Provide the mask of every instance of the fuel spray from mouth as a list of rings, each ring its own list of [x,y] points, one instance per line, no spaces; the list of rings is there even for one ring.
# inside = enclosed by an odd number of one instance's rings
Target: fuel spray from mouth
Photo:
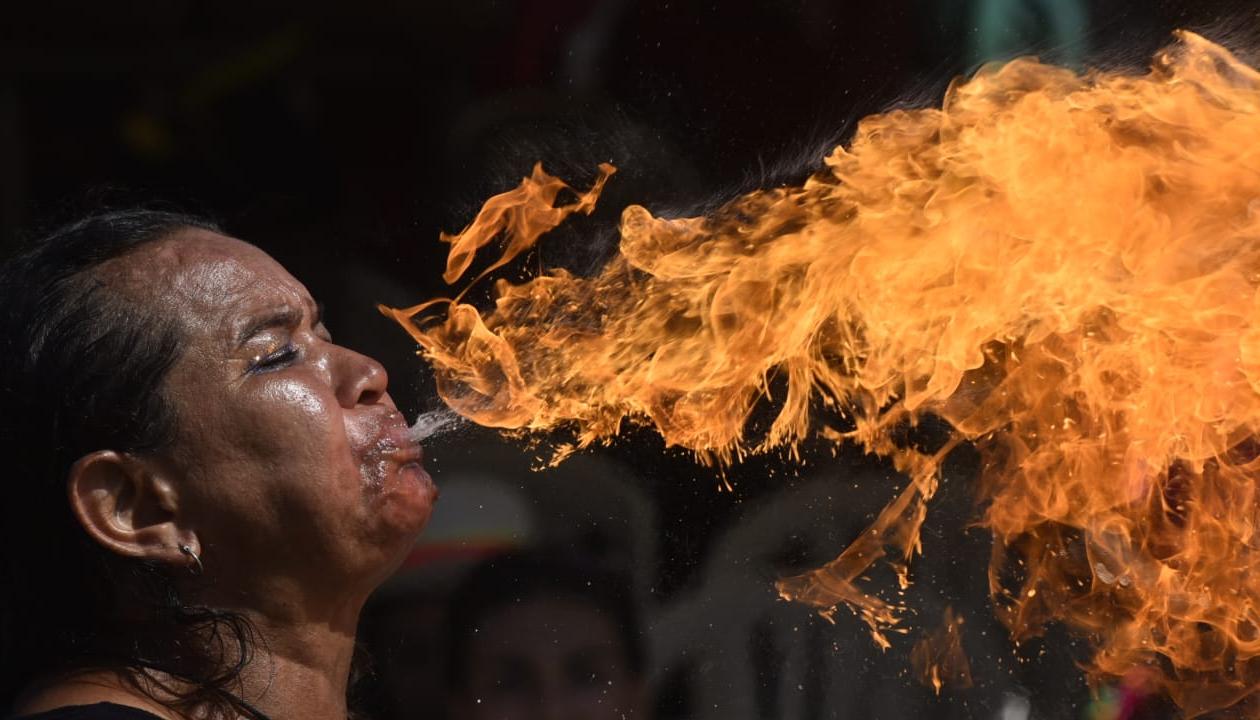
[[[965,442],[981,455],[982,524],[995,538],[989,571],[993,606],[1017,642],[1060,622],[1092,643],[1088,668],[1095,679],[1122,677],[1135,667],[1148,667],[1158,687],[1191,716],[1260,699],[1260,300],[1260,73],[1200,36],[1183,32],[1145,74],[1073,71],[1024,59],[989,67],[949,88],[940,109],[901,110],[867,118],[803,185],[751,192],[706,217],[662,218],[634,205],[622,213],[619,255],[590,278],[555,270],[521,284],[496,282],[494,307],[484,313],[457,298],[386,311],[410,333],[435,371],[440,395],[453,410],[479,424],[518,431],[572,430],[576,448],[609,441],[628,423],[643,424],[716,465],[820,436],[889,457],[910,482],[836,561],[778,584],[781,595],[830,613],[843,606],[863,619],[880,645],[906,614],[896,594],[865,579],[874,563],[888,563],[904,587],[945,454]],[[445,280],[459,281],[481,249],[502,238],[503,250],[489,270],[506,264],[574,212],[590,212],[613,167],[604,165],[591,191],[580,193],[538,168],[519,187],[489,200],[468,228],[452,237]],[[896,429],[931,414],[948,422],[953,435],[938,452],[926,453],[898,444]],[[748,436],[749,413],[775,389],[776,419],[764,435]],[[915,654],[930,663],[962,654],[926,646]],[[924,674],[935,687],[964,673],[929,668]],[[939,644],[955,642],[959,617],[949,617]]]
[[[447,433],[458,428],[468,421],[453,410],[443,408],[423,413],[417,416],[416,420],[408,429],[410,439],[415,442],[422,442]]]

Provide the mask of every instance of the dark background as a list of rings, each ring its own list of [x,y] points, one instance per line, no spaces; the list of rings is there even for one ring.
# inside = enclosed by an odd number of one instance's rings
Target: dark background
[[[429,381],[406,336],[372,309],[375,302],[405,305],[442,293],[440,230],[458,231],[487,196],[514,186],[536,161],[581,187],[601,160],[620,167],[594,216],[555,234],[530,262],[589,270],[608,254],[618,212],[632,201],[664,214],[700,212],[743,190],[799,179],[865,115],[894,107],[935,103],[949,80],[991,60],[1027,53],[1074,66],[1141,66],[1176,27],[1194,28],[1246,48],[1258,27],[1255,3],[1196,0],[766,0],[759,2],[636,2],[632,0],[517,0],[201,3],[176,0],[96,4],[90,2],[7,3],[0,13],[0,240],[5,247],[83,209],[160,198],[212,215],[230,232],[271,250],[328,305],[331,329],[340,341],[381,358],[391,372],[394,397],[409,414],[437,406]],[[439,507],[441,533],[426,541],[391,595],[389,612],[407,614],[410,602],[436,608],[457,571],[444,569],[499,547],[566,541],[625,564],[644,606],[644,635],[652,649],[654,706],[661,717],[898,717],[906,696],[928,716],[1027,717],[1005,712],[1029,702],[1034,717],[1080,717],[1089,697],[1073,663],[1081,650],[1063,636],[1016,651],[995,640],[1002,632],[987,616],[983,584],[988,540],[964,526],[972,513],[966,452],[934,508],[917,589],[931,608],[943,598],[972,611],[974,689],[936,699],[904,673],[906,646],[876,653],[854,619],[841,615],[832,627],[789,605],[768,606],[760,621],[785,614],[809,632],[794,644],[750,631],[751,676],[720,676],[731,652],[714,644],[721,631],[695,637],[691,661],[672,659],[661,636],[671,621],[688,625],[685,606],[718,623],[765,599],[776,574],[821,561],[841,549],[891,496],[897,481],[886,468],[862,457],[809,453],[804,468],[762,458],[732,470],[733,491],[719,491],[719,477],[640,432],[555,481],[602,491],[605,475],[621,473],[639,509],[615,520],[596,503],[556,517],[547,474],[531,473],[532,456],[482,431],[463,429],[430,444],[437,482],[459,488],[493,456],[497,475],[486,487],[507,486],[523,499],[501,519],[487,519],[480,501],[455,499]],[[376,643],[383,676],[409,668],[441,674],[434,632],[419,630]],[[767,524],[765,542],[757,542],[757,512],[789,497],[814,513],[799,532]],[[755,697],[733,711],[706,707],[706,693],[751,684]],[[754,561],[738,547],[759,548],[760,569],[730,586],[750,596],[721,599],[729,568]],[[777,689],[794,672],[814,695],[797,714]],[[367,694],[381,714],[412,716],[382,681]],[[417,716],[440,717],[440,697]]]

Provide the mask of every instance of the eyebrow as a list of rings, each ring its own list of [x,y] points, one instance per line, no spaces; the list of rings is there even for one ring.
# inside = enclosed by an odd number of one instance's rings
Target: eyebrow
[[[302,316],[302,310],[289,306],[272,310],[261,315],[247,319],[236,334],[235,343],[238,348],[256,335],[265,330],[275,328],[293,328],[300,324]],[[322,302],[315,302],[311,326],[319,325],[322,321],[324,306]]]

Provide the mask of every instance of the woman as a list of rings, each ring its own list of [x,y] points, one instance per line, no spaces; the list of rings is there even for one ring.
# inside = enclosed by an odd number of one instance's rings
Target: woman
[[[386,391],[386,372],[377,362],[333,343],[307,290],[268,255],[194,217],[139,210],[94,215],[56,232],[0,270],[0,448],[8,462],[0,534],[0,714],[42,718],[344,718],[359,610],[369,593],[392,572],[428,518],[437,493],[420,463],[422,454]]]

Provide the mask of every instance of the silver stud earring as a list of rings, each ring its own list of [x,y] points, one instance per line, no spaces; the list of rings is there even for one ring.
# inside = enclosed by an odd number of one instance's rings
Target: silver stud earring
[[[200,575],[204,570],[202,563],[199,557],[192,549],[189,545],[183,544],[179,546],[179,550],[185,555],[191,558],[194,564],[193,574]]]

